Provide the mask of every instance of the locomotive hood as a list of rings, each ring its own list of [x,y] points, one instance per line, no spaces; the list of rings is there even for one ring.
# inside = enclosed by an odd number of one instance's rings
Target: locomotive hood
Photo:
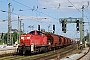
[[[20,45],[25,45],[29,46],[33,44],[37,46],[43,45],[47,44],[47,36],[45,36],[42,32],[35,30],[33,31],[32,31],[26,34],[21,35],[20,40]]]

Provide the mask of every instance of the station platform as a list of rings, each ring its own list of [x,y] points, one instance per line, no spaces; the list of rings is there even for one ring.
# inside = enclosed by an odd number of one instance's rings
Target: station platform
[[[86,53],[88,52],[89,49],[89,47],[84,48],[84,50],[81,53],[72,54],[73,55],[68,56],[61,59],[60,60],[76,60],[82,56]],[[89,58],[90,58],[90,50],[89,53],[87,54],[89,57],[87,57],[86,56],[82,58],[81,60],[86,60],[88,58],[90,60]],[[88,54],[89,54],[89,55]]]
[[[85,56],[81,59],[79,60],[90,60],[90,51],[89,51],[86,56]]]
[[[3,54],[13,53],[16,52],[17,48],[17,47],[4,45],[0,45],[0,55]]]

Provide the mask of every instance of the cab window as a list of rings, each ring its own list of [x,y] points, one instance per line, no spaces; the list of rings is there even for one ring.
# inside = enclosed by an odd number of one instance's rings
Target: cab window
[[[29,32],[29,34],[33,34],[34,36],[34,31],[30,31],[32,32]]]
[[[29,33],[29,34],[33,34],[34,36],[35,32],[36,31],[32,31],[30,32]],[[38,31],[37,30],[37,34],[40,35],[42,34],[42,32]]]
[[[37,31],[38,35],[41,35],[42,33],[43,32]]]

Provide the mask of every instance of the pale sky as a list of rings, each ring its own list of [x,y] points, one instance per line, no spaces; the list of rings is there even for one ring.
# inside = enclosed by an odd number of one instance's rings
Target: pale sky
[[[61,35],[63,35],[69,37],[79,37],[79,34],[81,33],[77,33],[76,28],[76,24],[74,23],[75,24],[71,23],[73,24],[67,24],[67,33],[63,33],[62,31],[62,27],[60,26],[62,26],[59,22],[59,18],[70,18],[68,17],[77,18],[82,18],[82,9],[81,9],[84,4],[85,9],[84,10],[84,22],[88,22],[90,22],[90,0],[0,0],[0,32],[7,32],[8,30],[8,6],[9,2],[11,4],[10,9],[11,7],[11,12],[12,28],[14,29],[18,29],[18,16],[20,16],[20,19],[24,19],[22,21],[23,24],[24,22],[24,30],[26,33],[30,31],[31,30],[33,29],[28,28],[28,26],[34,26],[33,30],[38,30],[37,29],[39,23],[40,24],[42,29],[46,29],[44,30],[48,31],[48,26],[50,26],[49,31],[52,31],[52,27],[54,23],[56,27],[56,29],[55,33]],[[85,32],[86,35],[86,31],[89,27],[87,26],[90,26],[86,23],[85,24],[84,28]],[[2,20],[7,20],[4,22],[2,22]],[[6,11],[7,12],[2,12],[2,10]],[[68,6],[72,6],[73,7],[68,7]],[[19,11],[19,10],[23,10],[24,11]]]

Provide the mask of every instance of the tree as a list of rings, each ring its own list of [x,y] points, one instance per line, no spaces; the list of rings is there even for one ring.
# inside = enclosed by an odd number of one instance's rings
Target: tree
[[[8,36],[7,32],[4,36],[4,42],[6,45],[7,41],[7,34]]]
[[[12,39],[13,41],[14,44],[16,42],[19,35],[18,36],[17,32],[15,32],[10,35],[14,38]],[[7,34],[8,36],[7,32],[4,36],[4,43],[7,44]]]
[[[18,36],[17,32],[13,32],[15,33],[12,33],[13,41],[14,44],[18,39],[17,40]]]

